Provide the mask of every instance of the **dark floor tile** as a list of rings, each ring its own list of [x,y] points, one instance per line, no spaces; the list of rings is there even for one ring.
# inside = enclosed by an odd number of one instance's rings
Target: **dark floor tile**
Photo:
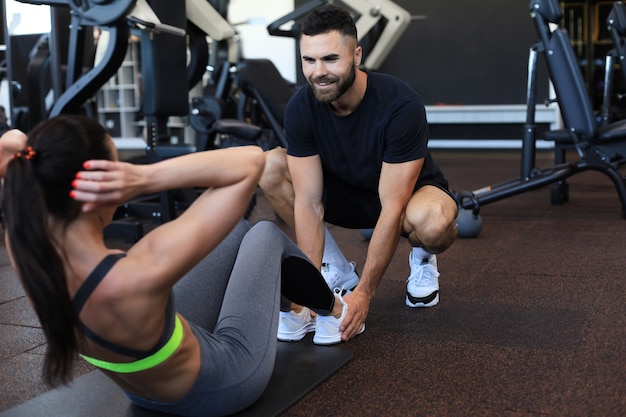
[[[0,412],[25,402],[34,397],[51,389],[52,388],[43,382],[42,373],[44,358],[43,354],[46,348],[40,347],[29,352],[15,356],[7,360],[0,362],[0,381],[10,381],[10,384],[3,384],[3,388],[0,394]],[[94,368],[83,361],[76,361],[72,374],[72,378],[77,378],[94,370]],[[54,410],[50,410],[50,415],[55,416]]]
[[[0,266],[0,304],[19,298],[24,296],[25,293],[14,270],[9,265]],[[0,257],[5,256],[6,251],[2,245],[0,245]]]
[[[571,358],[571,354],[547,349],[529,349],[510,347],[501,347],[479,344],[444,344],[443,349],[440,378],[434,387],[430,400],[437,404],[450,404],[460,408],[464,405],[472,408],[497,410],[514,410],[541,415],[557,415],[551,400],[552,396],[563,392],[562,377],[562,368]]]
[[[12,301],[0,304],[0,324],[37,328],[41,327],[38,319],[34,311],[28,302],[26,297],[23,296]]]
[[[442,303],[423,325],[424,332],[430,335],[427,339],[442,343],[461,343],[477,345],[487,345],[504,348],[543,349],[566,352],[573,352],[580,342],[581,335],[587,322],[587,315],[583,312],[570,309],[558,309],[547,306],[531,308],[523,306],[488,304],[456,304]]]
[[[10,358],[14,356],[31,350],[46,343],[42,330],[38,328],[8,325],[0,324],[0,339],[3,343],[0,343],[0,358]]]
[[[0,267],[10,266],[10,261],[8,255],[8,253],[4,250],[2,250],[0,253]],[[4,248],[4,242],[3,240],[0,244],[2,247],[3,248]]]
[[[559,401],[564,410],[581,415],[610,416],[626,415],[626,342],[626,315],[622,314],[608,316],[600,310],[594,310],[591,321],[583,333],[581,342],[574,356],[564,369],[564,382],[571,395],[571,401],[567,402]]]
[[[3,384],[0,393],[0,411],[2,411],[24,402],[42,393],[46,392],[49,388],[43,381],[41,372],[43,364],[43,356],[36,354],[20,354],[0,362],[0,380],[11,382]]]

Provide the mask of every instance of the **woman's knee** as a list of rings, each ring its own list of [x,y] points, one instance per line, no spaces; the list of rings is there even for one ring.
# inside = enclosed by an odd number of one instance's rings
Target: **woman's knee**
[[[252,226],[244,238],[242,245],[249,245],[257,251],[268,250],[272,248],[283,246],[277,243],[282,242],[283,234],[276,224],[268,220],[262,220]]]
[[[277,235],[281,232],[276,224],[268,220],[261,220],[252,226],[248,232],[246,236],[249,239],[259,240],[260,239],[264,240],[268,239],[275,239]]]

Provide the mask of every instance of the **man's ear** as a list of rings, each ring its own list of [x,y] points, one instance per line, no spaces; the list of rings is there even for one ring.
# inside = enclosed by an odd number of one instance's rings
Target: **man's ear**
[[[360,45],[356,47],[354,54],[354,58],[355,66],[358,67],[361,65],[363,53],[362,47]]]

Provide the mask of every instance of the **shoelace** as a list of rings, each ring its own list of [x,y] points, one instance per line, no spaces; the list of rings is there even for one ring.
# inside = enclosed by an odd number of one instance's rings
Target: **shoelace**
[[[343,297],[345,294],[349,293],[349,290],[345,290],[343,285],[340,287],[335,287],[333,290],[334,295],[336,295],[339,299],[340,305],[341,303],[342,309],[345,304]]]
[[[341,300],[343,303],[343,296],[350,293],[352,291],[345,289],[345,286],[340,286],[342,287],[335,287],[333,290],[333,291]]]
[[[412,281],[416,283],[416,284],[422,281],[425,276],[426,278],[425,280],[431,281],[433,277],[437,275],[437,270],[431,263],[427,263],[420,266],[423,266],[420,268],[419,275],[417,274],[413,275],[412,273],[408,278],[407,281]]]

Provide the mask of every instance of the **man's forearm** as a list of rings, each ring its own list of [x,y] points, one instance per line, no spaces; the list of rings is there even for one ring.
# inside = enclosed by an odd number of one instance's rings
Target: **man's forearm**
[[[27,137],[24,133],[16,129],[12,129],[3,134],[0,141],[0,178],[3,178],[8,163],[16,152],[24,149],[26,145]]]
[[[370,241],[365,264],[360,278],[360,282],[355,290],[364,291],[368,294],[370,299],[373,297],[385,271],[390,263],[397,247],[402,226],[400,217],[395,215],[389,216],[382,213],[377,223]]]

